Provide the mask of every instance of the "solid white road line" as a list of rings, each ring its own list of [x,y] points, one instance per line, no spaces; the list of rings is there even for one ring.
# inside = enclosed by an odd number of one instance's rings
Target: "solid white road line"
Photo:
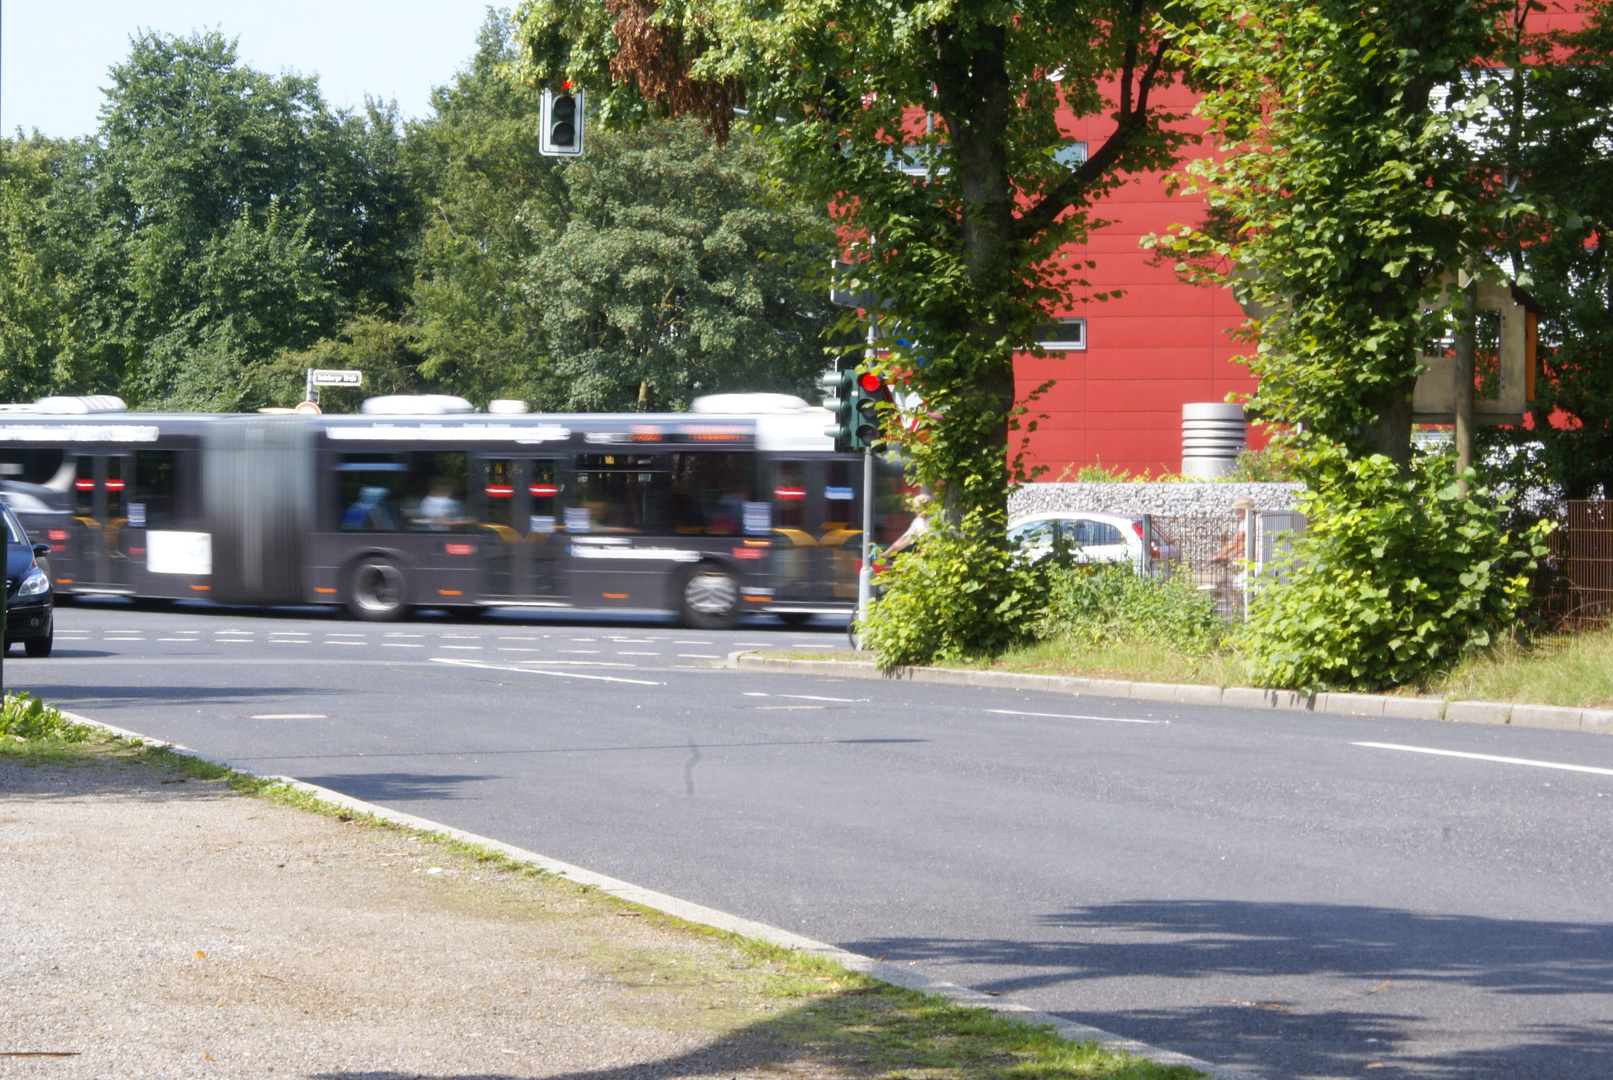
[[[752,697],[775,697],[787,699],[841,703],[849,703],[866,702],[871,699],[846,699],[842,698],[812,695],[781,694],[775,695],[759,692],[744,692],[743,696]]]
[[[722,657],[718,654],[677,654],[677,658],[721,659]]]
[[[319,719],[327,718],[327,714],[299,713],[281,713],[279,714],[259,714],[251,716],[250,719],[265,720]]]
[[[500,665],[463,658],[455,658],[433,657],[431,661],[455,666],[486,670],[514,672],[531,675],[547,675],[557,677],[651,686],[665,685],[661,682],[600,675],[593,675],[576,672],[555,671]]]
[[[1013,710],[991,709],[985,711],[997,714],[1046,718],[1095,720],[1112,722],[1146,724],[1164,724],[1168,721],[1075,714],[1054,714]]]
[[[1365,747],[1494,762],[1610,776],[1613,776],[1613,768],[1606,768],[1458,751],[1433,748],[1372,742],[1354,742],[1350,745]]]

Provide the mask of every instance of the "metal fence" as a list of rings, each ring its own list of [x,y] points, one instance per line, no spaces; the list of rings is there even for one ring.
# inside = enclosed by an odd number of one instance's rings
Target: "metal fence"
[[[1246,600],[1275,568],[1274,563],[1286,554],[1288,537],[1305,529],[1304,516],[1292,511],[1255,510],[1254,515],[1254,544],[1249,546],[1241,517],[1232,515],[1204,516],[1152,516],[1152,532],[1159,552],[1155,573],[1162,576],[1188,575],[1196,589],[1214,599],[1219,616],[1232,622],[1244,619]]]
[[[1558,573],[1555,591],[1560,595],[1557,604],[1562,623],[1571,627],[1603,625],[1613,619],[1613,500],[1571,500],[1566,502],[1559,529],[1553,538],[1552,562],[1557,564]]]

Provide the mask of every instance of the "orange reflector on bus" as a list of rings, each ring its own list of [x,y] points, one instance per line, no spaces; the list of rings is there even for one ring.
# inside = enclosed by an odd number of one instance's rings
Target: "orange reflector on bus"
[[[462,590],[456,590],[438,589],[438,594],[444,596],[459,596],[463,595]]]
[[[210,585],[191,584],[190,588],[195,591],[210,591]]]
[[[313,591],[317,594],[335,594],[338,590],[334,588],[319,587],[315,587]]]
[[[629,594],[619,593],[610,593],[606,592],[601,594],[603,598],[611,600],[623,600],[628,599]]]
[[[743,600],[750,602],[768,602],[772,600],[772,596],[758,596],[746,595]]]
[[[445,546],[445,552],[450,555],[463,556],[474,554],[475,550],[474,545],[466,543],[447,543]]]

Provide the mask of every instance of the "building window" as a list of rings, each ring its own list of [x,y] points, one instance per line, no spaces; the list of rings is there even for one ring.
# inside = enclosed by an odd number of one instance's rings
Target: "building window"
[[[1068,169],[1074,169],[1087,160],[1087,145],[1085,141],[1077,141],[1066,144],[1053,153],[1053,159],[1058,163]]]
[[[1085,318],[1067,318],[1041,328],[1037,332],[1036,340],[1047,351],[1084,351],[1087,345]]]

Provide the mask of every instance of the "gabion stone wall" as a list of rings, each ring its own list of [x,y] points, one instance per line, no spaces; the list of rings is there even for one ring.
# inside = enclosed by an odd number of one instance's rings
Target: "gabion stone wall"
[[[1009,506],[1011,520],[1035,513],[1057,511],[1089,511],[1135,516],[1147,513],[1170,518],[1203,518],[1226,517],[1232,513],[1234,499],[1243,496],[1250,498],[1258,510],[1292,510],[1304,485],[1297,483],[1169,482],[1163,483],[1135,482],[1097,483],[1064,482],[1027,484],[1011,496]]]

